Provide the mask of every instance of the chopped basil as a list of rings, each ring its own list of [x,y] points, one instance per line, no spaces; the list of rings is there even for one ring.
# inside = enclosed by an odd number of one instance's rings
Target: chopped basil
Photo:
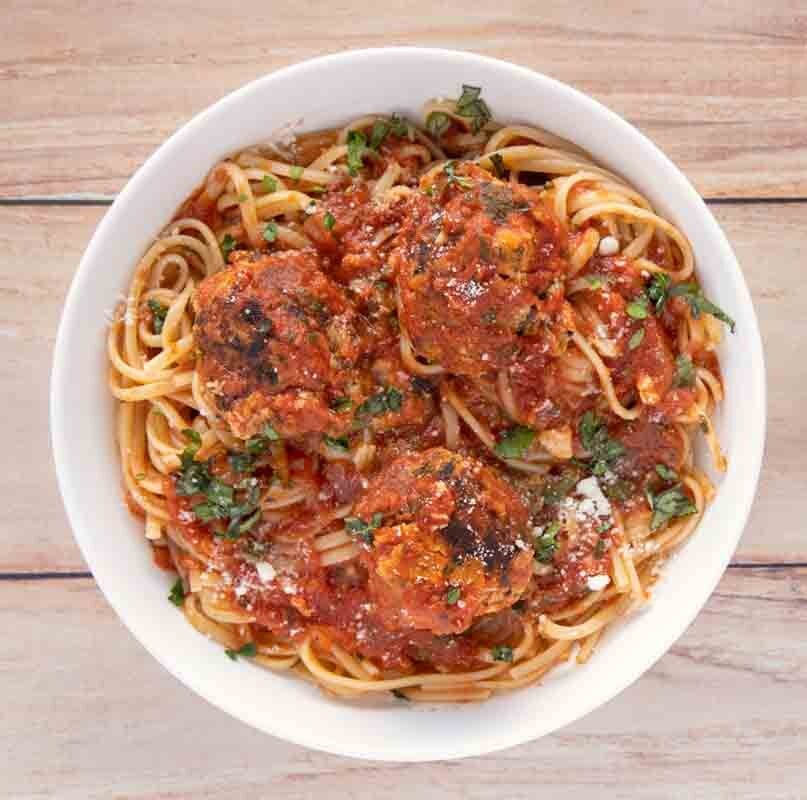
[[[185,452],[190,453],[191,456],[195,456],[201,446],[202,442],[201,434],[197,431],[191,428],[187,428],[182,430],[183,435],[189,443],[189,444],[186,448]]]
[[[257,655],[257,645],[253,642],[249,642],[234,650],[232,649],[225,649],[225,653],[231,660],[236,661],[239,656],[248,657],[253,657]]]
[[[626,307],[626,312],[631,318],[641,320],[648,318],[648,300],[646,296],[642,294],[633,299]]]
[[[426,129],[433,137],[438,138],[448,129],[451,123],[451,119],[449,115],[440,111],[433,111],[428,116],[426,120]]]
[[[264,190],[268,193],[272,193],[278,190],[278,186],[277,181],[272,175],[266,174],[262,180],[262,186]]]
[[[708,313],[726,324],[733,334],[736,328],[736,322],[717,306],[705,297],[700,287],[694,282],[678,284],[669,289],[668,297],[682,297],[689,305],[693,318],[698,319],[702,313]]]
[[[304,166],[295,165],[290,167],[289,172],[289,176],[292,180],[299,181],[302,177],[304,173]]]
[[[594,291],[599,290],[604,285],[602,279],[598,276],[587,276],[587,281],[591,290]]]
[[[495,446],[495,450],[496,454],[503,458],[521,458],[532,444],[535,438],[535,431],[525,426],[515,426],[504,433]]]
[[[676,371],[674,379],[674,387],[692,387],[695,382],[695,371],[693,363],[690,357],[686,354],[680,354],[676,359]]]
[[[380,511],[373,514],[371,521],[367,522],[358,517],[345,517],[345,524],[346,530],[352,535],[357,537],[369,545],[373,545],[374,537],[373,531],[382,525],[383,515]]]
[[[324,216],[323,221],[324,226],[328,231],[332,230],[336,222],[334,215],[329,211],[327,211]]]
[[[677,472],[661,462],[655,466],[655,470],[659,477],[668,482],[674,482],[678,481],[678,476]]]
[[[333,449],[345,452],[349,451],[349,441],[347,437],[334,438],[326,435],[324,437],[324,441],[327,446]]]
[[[261,509],[257,508],[248,516],[242,521],[242,516],[236,516],[232,518],[223,537],[228,540],[235,540],[245,533],[252,529],[261,517]]]
[[[181,496],[189,496],[204,493],[210,481],[210,477],[209,472],[205,463],[195,461],[192,454],[188,453],[190,448],[186,448],[185,452],[181,455],[181,467],[175,486],[177,494]]]
[[[146,473],[142,472],[138,473],[134,476],[135,480],[139,482],[144,480],[146,477]]]
[[[348,410],[353,406],[353,401],[348,397],[339,397],[331,401],[330,407],[334,412],[340,413]]]
[[[472,132],[478,133],[492,117],[491,113],[485,101],[481,99],[481,87],[477,87],[468,85],[462,85],[462,93],[456,104],[456,112],[461,116],[471,119]]]
[[[393,387],[387,387],[369,398],[362,403],[356,411],[356,416],[361,417],[374,416],[396,411],[400,410],[402,403],[402,393],[397,389]]]
[[[634,486],[629,482],[620,478],[612,482],[606,482],[602,487],[603,493],[611,500],[619,502],[623,502],[629,499],[634,492]]]
[[[629,349],[632,350],[636,349],[642,342],[645,336],[645,328],[643,327],[635,331],[629,340],[628,345]]]
[[[509,663],[513,661],[513,651],[511,647],[503,645],[492,647],[491,651],[491,655],[494,661],[508,662]]]
[[[656,314],[660,314],[666,302],[669,286],[671,282],[670,276],[662,272],[652,274],[646,289],[646,294],[651,304],[653,304]]]
[[[240,193],[237,198],[238,203],[243,203],[247,201],[248,197],[246,193]]]
[[[535,559],[541,563],[550,563],[557,549],[558,544],[556,539],[557,534],[560,530],[560,522],[554,521],[547,525],[540,535],[536,536],[534,548],[535,552]]]
[[[148,300],[147,305],[152,314],[152,328],[154,333],[158,335],[162,333],[166,317],[169,310],[168,306],[164,306],[152,298]]]
[[[500,178],[504,178],[506,170],[503,158],[500,153],[493,153],[490,157],[490,159],[495,177]]]
[[[447,590],[446,597],[446,605],[455,605],[459,600],[461,596],[461,588],[457,586],[452,586]]]
[[[184,604],[185,594],[182,579],[178,578],[171,588],[168,598],[175,606],[180,607]]]
[[[557,476],[550,477],[543,489],[543,500],[548,505],[555,505],[561,502],[569,493],[579,480],[579,474],[574,470],[567,470]]]
[[[220,243],[223,258],[226,262],[230,254],[237,244],[237,242],[229,233],[225,234]]]
[[[447,161],[443,167],[443,171],[448,177],[448,184],[455,184],[461,188],[468,189],[473,187],[473,181],[469,178],[456,175],[455,171],[456,161]]]
[[[268,446],[269,442],[275,441],[279,441],[281,437],[275,429],[267,422],[260,433],[250,439],[246,443],[246,449],[249,454],[253,455],[257,455],[265,451]]]
[[[647,498],[653,513],[650,525],[650,530],[654,531],[666,524],[673,518],[687,516],[697,512],[697,508],[690,498],[681,490],[681,486],[678,484],[658,494],[647,493]]]
[[[605,422],[595,415],[593,411],[587,411],[580,420],[579,427],[579,434],[582,445],[589,454],[592,461],[592,469],[595,474],[604,474],[608,466],[626,452],[623,444],[617,440],[610,437]]]
[[[594,551],[594,557],[598,559],[602,558],[606,551],[607,545],[607,539],[599,538],[596,544]]]
[[[409,135],[410,125],[408,121],[396,113],[393,113],[390,118],[389,122],[392,133],[397,136],[404,137]]]
[[[359,170],[363,168],[363,158],[368,149],[366,135],[360,131],[350,131],[347,138],[347,163],[350,175],[354,176],[358,175]]]
[[[271,243],[276,241],[278,234],[278,225],[274,222],[269,222],[265,225],[263,233],[263,237],[266,241]]]
[[[390,123],[386,120],[377,120],[373,125],[370,136],[369,147],[374,150],[377,150],[390,132],[391,128]]]
[[[248,473],[254,470],[254,461],[253,456],[249,453],[243,453],[240,452],[236,453],[230,454],[229,461],[231,468],[234,472],[244,473]]]

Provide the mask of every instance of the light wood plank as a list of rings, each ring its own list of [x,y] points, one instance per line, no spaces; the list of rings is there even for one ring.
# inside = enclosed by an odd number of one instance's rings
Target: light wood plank
[[[216,711],[165,673],[122,627],[90,580],[0,582],[0,623],[8,635],[0,658],[4,703],[0,750],[6,756],[0,793],[13,798],[167,798],[250,797],[347,799],[361,797],[413,798],[535,798],[539,790],[556,800],[596,795],[612,798],[793,798],[802,796],[807,736],[803,699],[807,690],[807,569],[781,571],[732,569],[690,630],[647,675],[609,704],[554,736],[489,757],[424,765],[375,764],[314,753],[262,735]],[[166,614],[176,613],[166,601]]]
[[[0,557],[0,571],[64,571],[85,569],[66,523],[51,467],[47,421],[48,385],[52,347],[62,300],[81,253],[105,209],[81,207],[1,207],[0,212],[0,379],[5,403],[14,410],[7,418],[6,446],[0,450],[0,471],[5,477],[5,519],[8,532]],[[767,346],[770,420],[767,453],[758,499],[735,559],[742,561],[768,562],[807,561],[804,515],[794,512],[793,503],[807,485],[807,415],[807,363],[803,357],[807,344],[803,313],[807,301],[802,274],[803,253],[807,251],[807,230],[803,224],[805,205],[718,205],[713,208],[734,245],[752,290]]]
[[[416,0],[385,2],[382,14],[373,13],[363,1],[256,4],[238,14],[217,0],[187,0],[171,4],[56,0],[10,0],[4,4],[3,50],[0,56],[0,196],[117,191],[154,148],[189,117],[247,81],[288,64],[340,49],[398,44],[418,44],[471,50],[514,61],[566,81],[602,100],[654,138],[707,196],[770,196],[807,195],[807,141],[803,134],[807,113],[807,6],[798,0],[656,3],[622,0],[605,3],[551,3],[504,0],[493,4]]]

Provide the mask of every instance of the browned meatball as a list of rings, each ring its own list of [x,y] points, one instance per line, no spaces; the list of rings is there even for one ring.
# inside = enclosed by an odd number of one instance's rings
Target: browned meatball
[[[565,232],[546,201],[527,186],[502,182],[476,166],[464,164],[423,187],[432,194],[427,198],[421,193],[413,201],[413,211],[402,230],[399,248],[393,257],[397,272],[401,319],[418,353],[456,374],[476,378],[508,366],[525,353],[536,355],[558,353],[563,326],[556,323],[570,312],[564,302]]]
[[[197,316],[193,331],[200,355],[199,368],[207,393],[236,436],[246,438],[256,434],[267,422],[282,436],[295,437],[319,431],[338,436],[349,426],[350,416],[333,411],[330,404],[343,395],[353,378],[352,369],[367,349],[368,341],[362,318],[353,310],[342,289],[320,271],[318,257],[313,251],[290,251],[270,254],[245,254],[229,267],[202,282],[196,298]]]
[[[477,617],[509,607],[519,599],[532,575],[532,548],[527,542],[527,509],[515,491],[480,462],[442,448],[400,457],[388,465],[372,482],[355,509],[356,519],[349,522],[364,540],[361,558],[368,570],[371,591],[388,628],[428,629],[438,635],[463,632]]]

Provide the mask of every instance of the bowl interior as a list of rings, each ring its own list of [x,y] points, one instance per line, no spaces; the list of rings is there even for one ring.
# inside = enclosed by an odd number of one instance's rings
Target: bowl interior
[[[759,335],[748,292],[730,248],[712,216],[685,178],[650,142],[620,118],[591,99],[545,76],[499,61],[451,51],[395,48],[347,53],[306,62],[259,79],[209,108],[167,141],[134,176],[99,226],[71,287],[58,337],[52,382],[51,413],[53,444],[60,486],[75,535],[100,586],[127,626],[151,653],[179,679],[220,708],[266,732],[314,748],[352,756],[400,760],[424,760],[481,754],[536,738],[574,720],[613,697],[649,667],[685,629],[714,588],[740,536],[755,490],[764,439],[764,370]],[[239,148],[272,138],[290,126],[306,131],[335,125],[369,112],[401,112],[417,119],[423,100],[436,95],[454,96],[463,82],[482,86],[496,119],[534,123],[583,146],[601,163],[624,176],[684,231],[694,246],[699,277],[708,295],[737,319],[738,331],[724,342],[720,354],[727,395],[717,426],[731,465],[696,535],[670,563],[649,607],[606,636],[588,666],[560,671],[540,686],[493,698],[485,704],[426,708],[383,700],[353,705],[330,700],[309,684],[225,658],[220,647],[199,636],[165,599],[171,579],[153,566],[140,523],[129,514],[122,500],[114,432],[114,404],[107,390],[104,344],[107,316],[127,286],[138,257],[216,160]]]

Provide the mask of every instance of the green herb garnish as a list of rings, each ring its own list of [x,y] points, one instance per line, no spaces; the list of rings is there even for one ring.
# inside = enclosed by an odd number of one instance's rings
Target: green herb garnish
[[[640,294],[629,303],[626,308],[626,312],[632,319],[642,320],[647,318],[649,314],[648,307],[648,299],[644,294]]]
[[[473,187],[473,180],[467,177],[455,175],[456,161],[447,161],[443,167],[443,171],[448,177],[448,184],[455,184],[463,189],[469,189]]]
[[[645,336],[645,328],[643,327],[635,331],[633,335],[630,338],[628,344],[629,349],[632,350],[636,349],[642,342]]]
[[[299,181],[303,177],[304,171],[304,166],[295,165],[290,167],[289,172],[289,176],[292,180]]]
[[[477,87],[468,85],[462,85],[462,93],[456,103],[456,112],[461,116],[471,119],[471,126],[474,133],[479,132],[492,117],[491,113],[485,101],[481,99],[481,87]]]
[[[700,287],[693,282],[674,285],[668,292],[668,297],[682,297],[689,305],[693,318],[698,319],[702,313],[708,313],[726,324],[733,334],[736,330],[736,322],[721,309],[705,297]]]
[[[363,166],[363,159],[368,149],[366,135],[360,131],[350,131],[347,138],[347,165],[351,176],[356,176]]]
[[[446,130],[450,127],[451,121],[451,117],[447,114],[441,111],[433,111],[428,116],[426,120],[426,129],[432,136],[439,139]]]
[[[461,588],[457,586],[452,586],[447,590],[446,597],[446,605],[455,605],[459,600],[461,596]]]
[[[676,370],[674,378],[674,386],[679,388],[684,387],[690,387],[694,386],[695,380],[695,369],[691,358],[686,354],[680,354],[676,359]]]
[[[243,645],[239,648],[235,650],[231,649],[225,649],[225,653],[231,660],[236,661],[239,656],[249,657],[253,657],[257,655],[257,647],[254,642],[250,642]]]
[[[515,426],[504,433],[497,443],[494,449],[496,454],[503,458],[521,458],[532,444],[535,438],[536,432],[524,426]]]
[[[254,471],[254,461],[253,456],[249,453],[244,453],[238,452],[229,455],[229,461],[231,468],[234,472],[247,473]]]
[[[667,523],[672,519],[690,515],[697,512],[697,508],[690,498],[681,490],[681,486],[678,484],[658,494],[647,492],[647,498],[653,514],[651,519],[650,528],[653,532]]]
[[[557,535],[560,530],[560,523],[557,521],[553,521],[544,529],[542,533],[535,538],[535,559],[542,563],[550,563],[557,549],[558,544],[556,539]]]
[[[579,427],[579,432],[581,443],[589,455],[592,461],[592,471],[598,475],[604,474],[609,465],[625,453],[625,446],[617,440],[610,437],[605,422],[595,415],[593,411],[587,411],[580,420]]]
[[[555,505],[561,502],[569,493],[578,481],[579,477],[578,473],[574,470],[567,470],[557,476],[554,476],[549,479],[543,489],[543,500],[548,505]]]
[[[278,186],[277,181],[272,175],[266,174],[262,179],[262,186],[266,193],[272,193],[278,190]]]
[[[505,176],[506,170],[503,158],[500,153],[492,153],[490,159],[495,177],[502,178]]]
[[[586,280],[589,285],[590,289],[593,291],[599,290],[603,285],[603,280],[598,276],[587,276]]]
[[[147,305],[152,314],[152,328],[154,333],[158,335],[162,333],[166,317],[169,310],[168,306],[164,306],[152,298],[148,300]]]
[[[332,230],[336,222],[334,215],[329,211],[327,211],[324,216],[323,221],[324,226],[328,231]]]
[[[352,407],[353,403],[352,399],[348,397],[339,397],[331,401],[330,406],[331,410],[340,413],[348,410]]]
[[[373,514],[371,521],[367,522],[358,517],[345,517],[345,529],[352,535],[357,537],[369,545],[373,545],[374,537],[373,531],[382,525],[383,519],[383,515],[380,511]]]
[[[678,481],[678,473],[665,464],[660,463],[655,466],[655,470],[659,477],[668,482],[674,482]]]
[[[491,652],[492,659],[495,661],[507,662],[509,663],[513,661],[513,650],[511,647],[503,645],[492,647]]]
[[[182,579],[178,578],[171,588],[168,598],[175,606],[180,607],[184,604],[185,594]]]
[[[237,241],[229,233],[225,234],[220,243],[223,258],[226,262],[230,254],[237,244]]]
[[[266,241],[271,243],[276,241],[278,236],[278,225],[274,222],[269,222],[265,225],[263,233],[263,237]]]
[[[356,411],[356,416],[361,417],[374,416],[396,411],[400,410],[402,403],[402,393],[397,389],[393,387],[387,387],[366,400],[360,405]]]
[[[349,450],[349,441],[347,437],[340,437],[336,438],[325,435],[323,439],[326,445],[331,448],[339,451],[346,452]]]
[[[646,294],[651,304],[653,304],[656,314],[660,314],[666,302],[668,290],[671,280],[670,275],[660,272],[652,275],[646,289]]]

